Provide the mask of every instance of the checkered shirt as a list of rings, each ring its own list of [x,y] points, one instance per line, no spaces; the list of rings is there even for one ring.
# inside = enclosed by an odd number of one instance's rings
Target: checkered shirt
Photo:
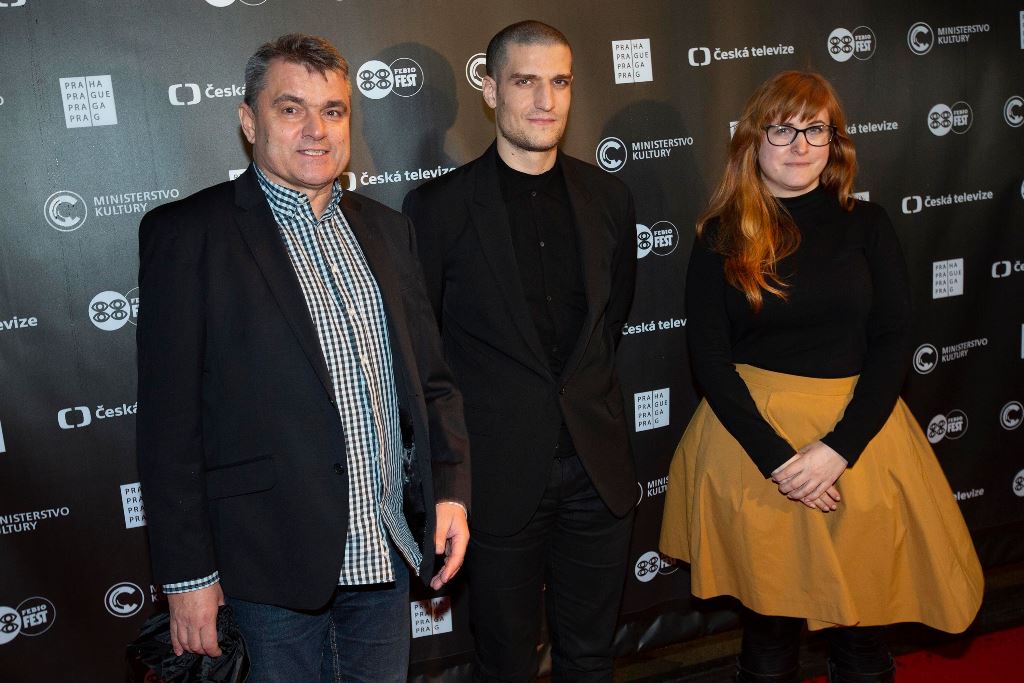
[[[338,585],[364,585],[395,580],[388,550],[388,534],[403,558],[418,571],[422,557],[402,512],[403,449],[386,317],[379,289],[356,239],[340,208],[342,189],[335,181],[331,199],[320,219],[316,219],[305,194],[274,184],[254,165],[258,181],[268,201],[304,295],[334,386],[334,393],[344,431],[349,481],[349,517],[344,558]],[[165,593],[181,592],[211,585],[217,581],[216,573],[207,578],[164,586]]]

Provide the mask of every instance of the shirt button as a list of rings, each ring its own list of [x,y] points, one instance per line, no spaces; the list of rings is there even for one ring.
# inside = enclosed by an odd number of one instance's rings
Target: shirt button
[[[539,244],[541,248],[545,247],[545,242],[543,241],[542,240]]]
[[[535,191],[531,191],[530,195],[531,197],[535,197],[537,196],[537,192]]]
[[[559,391],[560,396],[561,395],[564,395],[566,392],[566,386],[562,386]]]
[[[340,475],[344,474],[344,466],[340,463],[335,463],[333,466],[334,470],[336,474]]]

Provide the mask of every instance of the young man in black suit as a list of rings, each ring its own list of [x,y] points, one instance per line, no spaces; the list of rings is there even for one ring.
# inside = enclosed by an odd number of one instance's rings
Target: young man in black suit
[[[633,295],[636,264],[635,219],[631,193],[619,180],[558,150],[569,112],[573,79],[571,49],[564,35],[541,22],[529,21],[506,27],[489,43],[483,97],[496,114],[496,141],[480,158],[409,193],[403,210],[413,219],[430,299],[441,330],[445,354],[464,396],[467,425],[474,454],[472,540],[467,560],[478,679],[520,681],[536,676],[540,605],[543,594],[553,646],[553,674],[556,679],[611,680],[613,634],[624,580],[636,487],[620,388],[614,367],[616,349]]]
[[[253,147],[253,163],[242,176],[146,214],[140,229],[140,296],[146,303],[138,324],[139,376],[138,455],[155,578],[169,596],[173,649],[218,656],[215,620],[218,604],[231,604],[253,661],[250,682],[337,680],[405,681],[410,640],[408,572],[431,576],[435,551],[447,557],[430,584],[437,589],[459,570],[468,540],[469,463],[461,400],[447,369],[416,257],[411,226],[405,217],[371,200],[343,190],[336,179],[348,162],[351,91],[346,61],[322,38],[292,34],[263,45],[246,64],[246,98],[239,111],[242,130]]]

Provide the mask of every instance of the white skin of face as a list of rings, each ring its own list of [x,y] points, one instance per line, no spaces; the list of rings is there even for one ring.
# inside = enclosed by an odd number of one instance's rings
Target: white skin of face
[[[770,145],[762,132],[758,154],[758,164],[762,179],[770,192],[777,197],[792,197],[801,195],[818,187],[820,176],[828,162],[830,146],[816,147],[808,144],[803,133],[798,134],[793,143],[783,147]],[[830,124],[827,110],[823,109],[813,117],[774,122],[776,123],[802,129],[815,124]]]
[[[571,103],[572,57],[569,47],[558,43],[530,45],[513,43],[507,47],[505,63],[496,77],[485,76],[483,84],[483,97],[488,106],[495,110],[497,150],[503,161],[515,170],[531,174],[543,173],[553,166],[557,157],[557,146],[564,132]]]
[[[274,59],[267,69],[264,88],[258,95],[255,112],[244,102],[238,110],[243,133],[253,147],[254,163],[275,183],[306,194],[315,215],[320,217],[330,200],[333,183],[348,163],[350,155],[350,87],[340,72],[328,71],[324,74],[307,70],[306,66]]]

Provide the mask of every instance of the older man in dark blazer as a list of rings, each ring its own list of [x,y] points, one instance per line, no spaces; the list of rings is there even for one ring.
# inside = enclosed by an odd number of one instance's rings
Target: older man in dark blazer
[[[512,25],[495,36],[488,48],[483,98],[495,112],[497,140],[480,158],[409,193],[404,209],[414,222],[431,302],[441,328],[445,354],[465,399],[467,425],[474,455],[472,537],[468,560],[471,616],[477,649],[477,678],[524,681],[536,675],[540,604],[543,591],[553,647],[553,674],[556,679],[611,680],[611,644],[625,572],[636,483],[615,362],[616,349],[631,302],[635,276],[635,219],[631,194],[621,182],[594,167],[559,152],[557,147],[566,123],[572,85],[572,55],[566,38],[552,27],[533,21]]]
[[[468,541],[469,463],[461,400],[444,362],[408,219],[376,202],[342,190],[336,179],[349,159],[350,87],[344,58],[324,39],[289,34],[259,48],[246,67],[246,98],[240,109],[241,128],[253,147],[253,163],[241,177],[150,212],[141,225],[139,349],[138,458],[147,513],[155,579],[168,593],[174,650],[219,655],[214,621],[219,603],[231,604],[253,660],[252,682],[333,680],[405,681],[409,648],[408,571],[431,577],[435,551],[447,557],[430,584],[437,589],[458,571]]]

